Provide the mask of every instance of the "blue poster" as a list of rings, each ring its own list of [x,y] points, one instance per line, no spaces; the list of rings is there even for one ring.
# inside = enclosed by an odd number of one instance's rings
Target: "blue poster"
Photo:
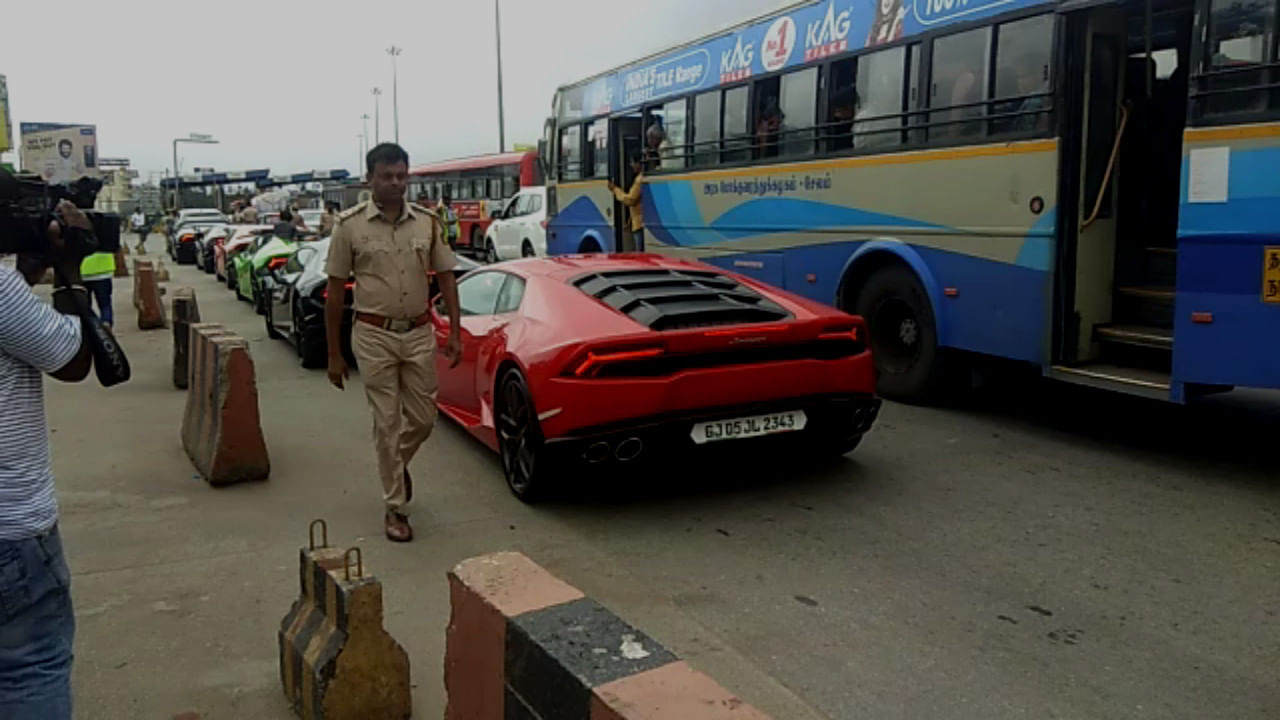
[[[1044,0],[824,0],[722,35],[697,45],[673,51],[657,59],[630,66],[565,91],[560,115],[565,119],[609,114],[697,91],[743,81],[754,76],[796,67],[923,33],[952,23],[971,21],[1009,11],[1048,3]]]

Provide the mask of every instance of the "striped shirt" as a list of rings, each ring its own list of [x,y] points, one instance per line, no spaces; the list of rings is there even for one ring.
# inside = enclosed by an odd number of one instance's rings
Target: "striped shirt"
[[[0,265],[0,540],[24,539],[40,534],[53,526],[57,519],[44,401],[42,373],[55,372],[69,363],[79,351],[81,336],[80,320],[59,313],[37,297],[14,269]]]

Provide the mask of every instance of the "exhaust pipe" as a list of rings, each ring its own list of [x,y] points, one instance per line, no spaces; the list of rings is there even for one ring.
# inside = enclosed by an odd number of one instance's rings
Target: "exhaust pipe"
[[[644,448],[643,442],[637,437],[630,437],[619,443],[615,449],[614,456],[619,462],[628,462],[638,457],[642,452]]]
[[[589,446],[583,453],[582,457],[587,462],[591,464],[597,464],[609,458],[610,454],[610,447],[608,443],[603,441],[599,441]]]

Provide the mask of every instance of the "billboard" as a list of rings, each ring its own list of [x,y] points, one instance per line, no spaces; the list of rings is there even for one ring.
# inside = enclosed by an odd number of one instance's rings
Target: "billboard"
[[[12,148],[12,139],[13,135],[11,126],[6,76],[0,74],[0,152],[6,151]]]
[[[37,173],[48,183],[65,183],[74,181],[83,176],[99,177],[95,126],[89,125],[45,123],[21,123],[20,161],[24,170]]]

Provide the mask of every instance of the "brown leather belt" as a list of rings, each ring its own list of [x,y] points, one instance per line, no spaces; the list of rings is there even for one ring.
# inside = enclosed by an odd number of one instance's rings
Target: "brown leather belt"
[[[399,319],[387,317],[371,313],[355,312],[355,319],[391,332],[404,333],[427,324],[430,320],[430,313],[426,312],[416,318],[406,319]]]

